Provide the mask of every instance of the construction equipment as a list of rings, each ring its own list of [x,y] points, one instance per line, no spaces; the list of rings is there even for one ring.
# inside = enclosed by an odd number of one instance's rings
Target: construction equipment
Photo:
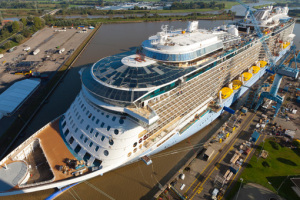
[[[281,81],[283,76],[287,76],[295,78],[299,77],[298,76],[299,71],[297,68],[297,62],[300,62],[300,54],[296,57],[296,47],[292,46],[289,52],[285,56],[283,60],[280,64],[276,66],[275,60],[268,46],[265,41],[267,38],[262,32],[254,15],[250,7],[241,1],[237,0],[240,4],[246,8],[248,14],[245,16],[250,16],[253,26],[259,38],[261,38],[262,45],[267,56],[269,67],[265,70],[268,72],[272,74],[276,73],[270,92],[262,92],[254,110],[256,112],[258,108],[262,103],[265,97],[273,101],[277,102],[274,117],[277,115],[283,102],[283,98],[277,94]],[[290,54],[290,53],[294,53],[294,59],[291,59],[290,63],[288,67],[286,67],[283,63]],[[292,62],[295,62],[295,68],[291,68]]]
[[[273,71],[269,70],[267,71],[272,74],[276,74],[271,88],[270,92],[262,92],[260,96],[259,100],[255,107],[254,111],[256,111],[263,102],[265,97],[266,98],[276,102],[276,107],[274,116],[275,118],[279,111],[284,99],[281,96],[277,95],[278,90],[283,76],[286,76],[291,77],[295,79],[298,77],[299,71],[297,67],[297,62],[300,62],[300,55],[299,53],[297,57],[296,47],[292,46],[290,50],[287,52],[285,56],[279,64],[273,68]],[[288,66],[284,65],[285,60],[291,55],[292,54],[294,55],[293,59],[291,59]],[[294,61],[295,63],[295,68],[290,67]]]

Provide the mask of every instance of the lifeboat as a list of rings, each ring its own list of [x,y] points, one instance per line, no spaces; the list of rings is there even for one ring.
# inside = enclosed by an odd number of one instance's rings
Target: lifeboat
[[[252,66],[251,69],[254,74],[258,73],[260,69],[260,67],[256,66]]]
[[[261,68],[265,67],[267,64],[267,62],[262,60],[260,62],[259,60],[260,66]]]
[[[236,90],[239,89],[242,85],[242,81],[238,80],[233,80],[232,84],[233,84],[232,88],[234,89],[232,90]]]
[[[244,72],[243,75],[242,73],[244,81],[247,81],[251,79],[253,75],[252,74],[248,72]]]
[[[233,92],[233,90],[228,87],[225,87],[221,89],[220,92],[222,92],[221,97],[223,99],[225,99],[229,97]]]

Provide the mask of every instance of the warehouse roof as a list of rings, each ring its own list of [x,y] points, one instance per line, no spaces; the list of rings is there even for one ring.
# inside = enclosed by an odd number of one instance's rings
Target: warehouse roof
[[[12,114],[18,107],[22,105],[22,104],[35,90],[39,85],[41,80],[37,79],[25,79],[27,80],[22,80],[15,83],[0,95],[0,119],[2,114],[4,116]]]

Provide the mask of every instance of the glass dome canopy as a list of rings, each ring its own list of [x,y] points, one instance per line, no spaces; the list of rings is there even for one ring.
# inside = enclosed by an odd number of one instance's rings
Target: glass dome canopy
[[[153,62],[149,65],[140,67],[134,67],[123,64],[122,59],[127,56],[134,55],[136,52],[126,52],[101,59],[100,61],[96,62],[92,68],[92,72],[95,79],[102,83],[110,85],[114,87],[125,89],[143,89],[149,90],[150,88],[157,87],[164,84],[168,83],[196,69],[196,67],[190,67],[184,68]]]

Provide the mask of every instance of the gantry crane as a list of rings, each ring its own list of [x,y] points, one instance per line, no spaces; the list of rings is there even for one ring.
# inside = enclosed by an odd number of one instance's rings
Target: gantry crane
[[[267,56],[268,61],[269,65],[266,71],[272,74],[276,74],[270,92],[262,92],[254,110],[256,112],[258,108],[262,103],[265,97],[266,98],[267,98],[276,102],[277,102],[274,117],[276,116],[282,104],[283,100],[282,96],[277,95],[278,90],[283,76],[287,76],[295,78],[299,77],[298,76],[299,71],[297,68],[297,62],[300,62],[300,53],[297,58],[296,52],[296,48],[295,46],[291,47],[290,51],[286,54],[284,60],[283,58],[280,64],[276,66],[275,60],[268,46],[265,41],[267,38],[263,34],[253,13],[250,7],[244,3],[239,0],[236,1],[246,8],[248,15],[246,16],[250,16],[254,29],[256,32],[262,43],[262,45]],[[289,66],[284,66],[283,63],[285,60],[292,52],[294,55],[294,59],[291,60]],[[292,62],[295,62],[295,68],[291,67]]]

